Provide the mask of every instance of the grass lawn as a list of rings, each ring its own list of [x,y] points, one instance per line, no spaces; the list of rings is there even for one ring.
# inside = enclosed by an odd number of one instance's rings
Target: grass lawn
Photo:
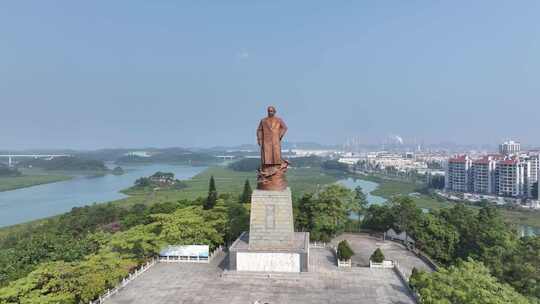
[[[165,190],[152,192],[144,191],[124,191],[130,197],[114,202],[127,206],[139,203],[150,204],[157,202],[175,201],[185,199],[192,200],[201,197],[206,197],[208,189],[210,176],[214,176],[218,193],[231,193],[237,196],[242,192],[245,180],[249,179],[252,189],[256,189],[256,176],[255,172],[242,172],[234,171],[225,167],[211,167],[185,182],[189,187],[179,190]],[[302,195],[303,193],[315,191],[318,187],[336,182],[338,177],[327,174],[321,169],[317,168],[290,168],[287,173],[287,178],[294,197]]]
[[[24,175],[16,177],[4,177],[0,178],[0,191],[4,191],[11,190],[33,186],[43,184],[56,182],[70,179],[73,177],[66,175],[53,174],[47,175],[43,175]]]

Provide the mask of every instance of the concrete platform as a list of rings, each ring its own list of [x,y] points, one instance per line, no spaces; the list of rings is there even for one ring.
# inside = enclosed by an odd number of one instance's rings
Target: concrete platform
[[[115,295],[108,299],[105,303],[124,304],[130,303],[135,304],[175,304],[179,303],[192,304],[206,303],[219,304],[251,304],[255,303],[282,304],[290,303],[299,304],[309,303],[322,304],[336,303],[381,304],[410,304],[415,303],[404,284],[391,269],[380,269],[358,268],[351,271],[342,271],[332,265],[332,261],[325,258],[330,254],[328,249],[312,249],[312,261],[322,265],[315,265],[312,269],[320,269],[325,271],[311,271],[307,273],[284,274],[250,273],[236,272],[232,274],[223,273],[224,266],[228,263],[226,259],[216,258],[209,264],[170,264],[160,263],[151,268]]]
[[[412,252],[406,249],[406,247],[399,243],[392,241],[384,241],[380,238],[375,237],[364,233],[345,233],[331,241],[334,247],[342,240],[347,240],[355,253],[355,255],[351,258],[354,266],[369,267],[369,259],[372,253],[378,248],[380,248],[387,259],[390,260],[397,261],[406,276],[410,276],[413,268],[429,272],[434,271],[430,266]]]

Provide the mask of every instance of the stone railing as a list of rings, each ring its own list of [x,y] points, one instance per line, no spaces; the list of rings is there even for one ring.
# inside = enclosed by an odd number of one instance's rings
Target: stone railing
[[[439,268],[438,264],[431,259],[427,254],[413,246],[407,246],[407,245],[402,242],[404,241],[388,238],[386,238],[385,241],[387,240],[395,242],[404,245],[406,249],[412,252],[419,258],[422,260],[429,266],[434,270],[437,271]]]
[[[327,248],[328,244],[324,242],[310,242],[309,247],[312,248]]]
[[[410,250],[434,270],[437,271],[439,268],[438,264],[431,259],[427,254],[420,250],[415,248],[414,248]]]
[[[379,263],[374,262],[370,260],[370,268],[394,268],[396,264],[398,263],[390,260],[384,260],[383,262]]]
[[[344,261],[337,259],[338,267],[343,268],[343,267],[347,268],[351,268],[352,266],[352,264],[351,259]]]
[[[397,275],[409,291],[416,303],[421,303],[421,299],[419,294],[412,288],[410,284],[409,279],[404,273],[403,271],[397,262],[396,262],[393,269]]]
[[[208,263],[217,255],[223,252],[223,246],[220,246],[211,253],[209,257],[188,257],[182,260],[178,259],[175,260],[171,259],[167,259],[170,257],[156,257],[144,264],[139,268],[135,269],[135,271],[131,273],[120,282],[116,287],[112,289],[108,289],[105,293],[99,296],[98,299],[89,302],[89,304],[102,304],[107,299],[119,291],[140,275],[150,268],[156,264],[160,262],[180,262],[203,263]]]
[[[104,294],[99,296],[98,299],[89,302],[89,304],[102,304],[105,300],[109,298],[115,294],[132,281],[147,270],[160,261],[156,257],[144,264],[126,277],[122,279],[122,280],[116,287],[112,289],[108,289]]]

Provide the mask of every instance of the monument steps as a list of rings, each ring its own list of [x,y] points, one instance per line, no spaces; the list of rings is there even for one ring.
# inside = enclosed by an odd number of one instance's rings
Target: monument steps
[[[223,278],[246,279],[270,279],[291,280],[295,280],[310,277],[315,277],[320,274],[315,273],[305,272],[268,272],[246,271],[223,271],[222,276]]]

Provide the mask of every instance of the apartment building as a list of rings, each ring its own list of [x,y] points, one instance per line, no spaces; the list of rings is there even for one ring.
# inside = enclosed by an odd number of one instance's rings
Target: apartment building
[[[529,153],[521,155],[520,158],[525,164],[527,166],[525,169],[525,184],[527,195],[532,198],[533,194],[533,189],[535,184],[538,183],[540,166],[540,156],[538,152],[529,152]]]
[[[506,160],[499,161],[497,165],[497,182],[498,184],[497,195],[501,196],[518,197],[525,196],[527,195],[525,179],[526,174],[529,170],[528,162],[524,162],[518,159],[504,159]]]
[[[462,192],[466,192],[470,191],[471,187],[471,170],[472,162],[470,158],[466,155],[461,155],[453,158],[449,158],[446,167],[446,173],[445,188],[449,191]]]
[[[500,154],[505,155],[514,155],[519,153],[520,151],[520,143],[512,140],[508,140],[510,141],[503,142],[503,143],[499,145],[499,150]]]
[[[496,186],[496,165],[497,163],[494,157],[491,156],[487,156],[483,158],[478,160],[474,160],[471,167],[472,183],[472,191],[476,193],[485,194],[490,194],[495,192]]]
[[[535,198],[533,189],[538,182],[540,177],[540,158],[539,153],[524,153],[520,155],[488,155],[481,158],[473,160],[468,155],[461,155],[449,159],[446,166],[446,171],[445,190],[452,192],[469,192],[481,194],[488,194],[508,197],[531,198]]]

